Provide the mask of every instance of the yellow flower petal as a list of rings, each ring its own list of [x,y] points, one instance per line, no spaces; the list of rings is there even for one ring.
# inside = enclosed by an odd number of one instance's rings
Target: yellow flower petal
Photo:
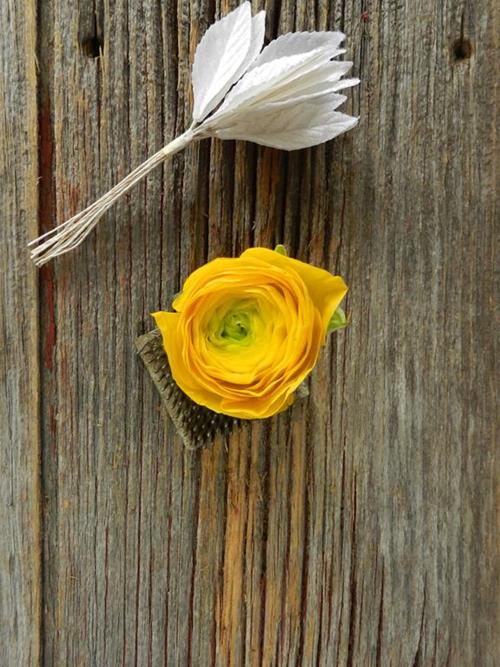
[[[343,279],[339,276],[335,276],[323,269],[306,263],[265,248],[256,247],[244,251],[240,258],[258,259],[286,270],[295,270],[307,286],[310,295],[316,306],[320,311],[325,332],[329,321],[331,317],[347,293],[348,289]]]
[[[152,314],[161,333],[164,346],[169,362],[171,372],[173,378],[180,388],[198,404],[205,405],[209,403],[215,407],[210,408],[217,411],[217,404],[211,392],[207,392],[197,381],[195,377],[191,377],[186,373],[186,369],[182,353],[182,340],[179,334],[179,314],[160,311]]]

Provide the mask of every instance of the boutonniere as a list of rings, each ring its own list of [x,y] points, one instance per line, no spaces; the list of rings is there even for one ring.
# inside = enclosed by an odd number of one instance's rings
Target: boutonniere
[[[152,313],[159,330],[138,339],[138,348],[186,445],[192,448],[208,442],[217,431],[227,431],[235,420],[263,419],[284,411],[293,403],[304,382],[315,366],[328,333],[346,325],[346,318],[339,306],[348,289],[342,278],[322,269],[286,256],[281,245],[274,251],[263,248],[250,248],[237,258],[217,258],[190,274],[172,305],[174,310]]]
[[[301,149],[325,142],[350,129],[357,123],[357,119],[336,110],[347,98],[338,91],[360,83],[358,79],[342,78],[352,66],[352,62],[332,60],[346,51],[340,48],[345,36],[340,32],[299,32],[282,35],[263,48],[265,21],[264,10],[252,17],[250,2],[244,3],[210,27],[197,47],[192,68],[193,106],[193,121],[189,129],[140,165],[113,188],[90,206],[67,221],[31,242],[31,257],[39,266],[77,247],[87,236],[105,212],[125,193],[159,164],[194,141],[209,137],[246,140],[285,150]]]

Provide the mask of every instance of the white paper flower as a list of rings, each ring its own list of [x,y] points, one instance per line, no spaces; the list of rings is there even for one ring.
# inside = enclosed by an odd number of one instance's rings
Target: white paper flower
[[[134,170],[113,188],[90,206],[64,223],[31,242],[31,257],[38,266],[78,246],[87,236],[102,216],[119,198],[166,158],[181,150],[193,141],[212,136],[222,139],[240,139],[285,150],[301,149],[323,143],[354,127],[359,119],[336,111],[347,98],[337,92],[358,84],[359,79],[342,79],[352,66],[351,62],[331,60],[346,51],[339,48],[345,37],[341,32],[299,32],[282,35],[264,48],[265,14],[263,10],[252,18],[250,1],[245,3],[212,25],[204,35],[196,50],[192,71],[192,81],[194,98],[192,126]]]
[[[358,79],[341,79],[352,66],[351,62],[331,61],[335,57],[346,52],[338,47],[346,37],[340,32],[307,32],[289,33],[276,39],[261,51],[264,38],[264,11],[251,18],[250,2],[245,3],[210,27],[198,46],[193,64],[194,122],[200,124],[197,131],[206,136],[214,136],[224,139],[242,139],[286,150],[304,148],[324,142],[352,128],[358,119],[335,111],[347,98],[337,92],[359,83]]]

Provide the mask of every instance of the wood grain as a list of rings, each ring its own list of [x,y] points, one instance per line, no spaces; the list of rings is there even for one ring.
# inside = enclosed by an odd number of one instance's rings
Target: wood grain
[[[35,268],[29,264],[26,243],[37,231],[37,182],[38,160],[37,122],[36,37],[35,3],[28,0],[23,4],[10,2],[0,4],[0,166],[0,485],[0,664],[5,665],[36,665],[40,657],[41,562],[40,555],[40,454],[37,277]]]
[[[34,275],[22,250],[36,214],[36,118],[34,48],[37,44],[39,220],[41,232],[78,211],[188,126],[191,104],[189,69],[196,45],[208,25],[237,2],[130,0],[45,0],[39,3],[36,36],[33,7],[21,17],[11,1],[0,8],[0,25],[16,36],[14,46],[2,44],[2,78],[7,103],[0,117],[3,190],[1,265],[5,371],[0,419],[11,445],[2,452],[2,594],[0,605],[8,665],[188,665],[419,666],[493,667],[498,661],[498,549],[494,327],[495,178],[496,122],[493,101],[498,10],[493,0],[267,2],[267,39],[290,30],[342,28],[361,86],[350,93],[346,109],[362,118],[356,130],[324,146],[289,154],[248,144],[212,141],[193,146],[147,178],[117,205],[82,247],[39,272],[40,314]],[[159,396],[135,353],[133,339],[155,327],[148,313],[166,307],[186,276],[207,259],[280,242],[295,256],[342,274],[350,286],[346,307],[352,324],[331,339],[311,380],[310,397],[276,419],[246,427],[202,452],[187,452],[162,414]],[[42,435],[42,506],[37,484],[38,426]],[[37,565],[38,512],[42,512],[43,570]],[[37,414],[37,348],[40,374],[40,426]],[[37,628],[41,585],[43,617]],[[5,576],[6,557],[14,568]]]

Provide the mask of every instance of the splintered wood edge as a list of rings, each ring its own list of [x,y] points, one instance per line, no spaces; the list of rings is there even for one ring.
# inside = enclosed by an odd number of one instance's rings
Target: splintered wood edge
[[[164,405],[170,417],[186,448],[194,450],[212,443],[216,434],[229,435],[235,426],[250,422],[217,413],[195,403],[178,387],[171,374],[167,356],[163,347],[161,332],[156,329],[137,338],[135,342],[135,346],[157,389]],[[297,399],[303,399],[309,395],[308,387],[304,382],[296,391]]]

